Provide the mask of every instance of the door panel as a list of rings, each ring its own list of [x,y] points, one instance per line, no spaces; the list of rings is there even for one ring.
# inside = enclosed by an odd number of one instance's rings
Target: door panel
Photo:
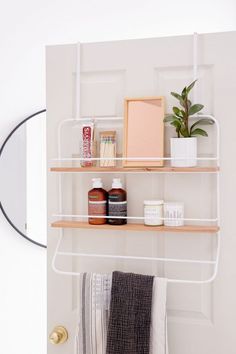
[[[236,298],[235,271],[235,254],[236,240],[233,230],[233,201],[236,196],[234,183],[236,176],[236,169],[234,164],[235,138],[233,129],[234,115],[233,110],[236,88],[236,51],[235,46],[236,32],[199,35],[198,48],[198,82],[195,96],[197,101],[204,104],[204,113],[213,114],[219,120],[221,128],[221,213],[222,247],[218,275],[214,283],[206,285],[190,285],[170,284],[168,288],[168,325],[170,354],[235,354],[236,340],[233,331],[236,314],[234,303]],[[166,99],[166,112],[170,111],[171,106],[176,103],[170,95],[170,91],[179,91],[185,85],[191,82],[193,74],[192,63],[192,36],[162,38],[86,44],[81,44],[81,116],[123,116],[123,101],[125,97],[165,95]],[[118,254],[208,259],[214,258],[215,254],[216,236],[207,234],[149,234],[125,232],[114,233],[84,230],[65,230],[62,246],[63,250]],[[128,207],[129,215],[142,215],[143,200],[153,198],[185,201],[186,217],[207,217],[212,218],[216,216],[216,175],[123,175],[122,179],[128,192]],[[64,119],[75,116],[75,95],[76,45],[52,46],[47,48],[47,117],[48,161],[57,156],[57,125]],[[63,324],[69,329],[69,341],[60,346],[49,345],[48,354],[73,353],[73,342],[77,321],[78,283],[76,277],[56,274],[50,267],[59,231],[48,227],[48,330],[59,324]],[[160,276],[205,279],[211,274],[210,266],[188,265],[184,264],[178,265],[149,262],[80,259],[60,258],[57,262],[59,268],[75,271],[84,271],[107,272],[117,269],[158,275]],[[87,192],[90,188],[92,175],[64,174],[62,178],[62,190],[63,212],[67,214],[87,213]],[[78,155],[78,144],[79,128],[72,124],[65,126],[62,132],[62,153],[64,157]],[[52,219],[51,215],[58,212],[59,195],[58,190],[58,175],[48,172],[48,216],[49,224]],[[200,138],[198,142],[200,154],[207,150],[211,156],[215,150],[215,126],[209,129],[209,138]],[[169,154],[169,137],[173,135],[173,130],[166,128],[165,152]],[[114,127],[119,133],[119,152],[122,153],[122,133],[121,124]],[[113,174],[103,176],[105,188],[109,190]],[[99,124],[97,130],[112,128]]]

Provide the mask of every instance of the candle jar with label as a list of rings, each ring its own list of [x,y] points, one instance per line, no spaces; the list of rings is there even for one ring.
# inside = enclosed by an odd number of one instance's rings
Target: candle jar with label
[[[144,203],[144,224],[150,226],[158,226],[163,225],[163,207],[164,201],[162,200],[145,200]]]

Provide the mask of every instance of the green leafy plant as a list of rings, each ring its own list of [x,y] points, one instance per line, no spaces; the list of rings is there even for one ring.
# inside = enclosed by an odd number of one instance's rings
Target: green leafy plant
[[[199,112],[205,107],[201,104],[192,104],[189,98],[189,95],[195,84],[197,80],[195,80],[188,86],[184,87],[181,94],[175,92],[171,92],[171,95],[179,101],[180,107],[174,106],[172,109],[173,113],[165,116],[164,122],[168,122],[175,128],[178,138],[183,137],[185,138],[194,137],[198,135],[203,136],[208,136],[207,132],[199,127],[199,125],[210,125],[214,124],[214,120],[207,118],[203,118],[196,121],[190,126],[189,121],[189,117]]]

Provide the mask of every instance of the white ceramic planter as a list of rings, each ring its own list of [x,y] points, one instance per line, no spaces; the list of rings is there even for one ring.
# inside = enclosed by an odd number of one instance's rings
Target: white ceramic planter
[[[176,167],[193,167],[197,165],[197,138],[195,137],[192,137],[188,138],[171,138],[171,166]]]

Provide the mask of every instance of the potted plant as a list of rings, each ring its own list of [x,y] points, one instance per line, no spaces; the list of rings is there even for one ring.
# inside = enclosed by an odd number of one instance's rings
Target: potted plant
[[[202,118],[196,121],[190,125],[189,118],[193,115],[200,112],[204,106],[201,104],[193,104],[189,99],[189,95],[195,84],[197,80],[195,80],[188,86],[184,87],[181,94],[179,94],[171,91],[171,95],[179,101],[180,107],[173,106],[173,114],[166,115],[164,122],[168,122],[174,127],[178,137],[171,138],[171,165],[174,167],[192,167],[197,165],[197,136],[202,136],[206,137],[208,136],[207,132],[199,127],[199,125],[209,125],[214,124],[214,120],[206,118]]]

